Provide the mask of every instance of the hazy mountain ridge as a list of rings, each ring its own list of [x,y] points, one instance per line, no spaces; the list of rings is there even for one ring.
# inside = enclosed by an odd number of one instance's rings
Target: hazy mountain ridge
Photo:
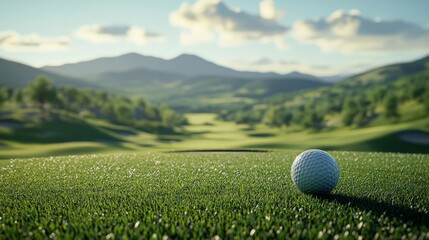
[[[43,75],[48,77],[53,80],[53,83],[58,86],[62,85],[66,85],[76,87],[95,88],[99,87],[87,81],[66,76],[65,76],[47,71],[29,66],[21,63],[8,60],[0,58],[0,84],[6,86],[16,88],[20,88],[25,87],[28,83],[32,81],[37,77]]]
[[[173,106],[181,105],[180,108],[201,103],[206,106],[222,99],[228,99],[232,101],[248,101],[252,99],[260,99],[275,94],[313,88],[326,85],[322,80],[314,76],[297,72],[282,75],[270,72],[264,73],[259,72],[239,71],[216,64],[194,55],[184,54],[168,60],[134,53],[130,53],[115,57],[101,58],[83,62],[53,67],[44,67],[43,69],[60,74],[82,78],[109,90],[114,90],[127,95],[142,95],[154,102],[165,102]],[[196,100],[205,99],[205,103]]]
[[[198,56],[189,54],[183,54],[171,59],[165,59],[149,56],[142,55],[135,53],[130,53],[114,57],[105,57],[92,60],[75,63],[66,64],[58,66],[47,66],[40,69],[68,76],[82,78],[90,76],[102,74],[110,72],[124,72],[136,69],[143,69],[153,70],[177,74],[190,77],[203,76],[215,76],[239,78],[247,78],[251,79],[258,78],[300,77],[317,79],[316,77],[296,72],[284,75],[272,72],[263,73],[261,72],[239,71],[213,63]]]

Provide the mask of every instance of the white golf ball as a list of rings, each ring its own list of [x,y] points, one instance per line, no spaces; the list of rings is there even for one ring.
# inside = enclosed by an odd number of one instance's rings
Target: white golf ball
[[[323,194],[331,192],[335,187],[339,179],[339,168],[335,159],[328,153],[324,151],[316,149],[312,149],[303,152],[296,157],[291,168],[291,177],[293,182],[299,190],[305,193],[316,194]]]

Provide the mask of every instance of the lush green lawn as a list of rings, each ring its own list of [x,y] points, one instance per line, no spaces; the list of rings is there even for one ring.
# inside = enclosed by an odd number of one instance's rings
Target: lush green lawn
[[[40,122],[36,123],[12,122],[19,127],[10,128],[0,125],[0,159],[8,159],[16,157],[53,156],[72,154],[105,153],[155,151],[197,149],[251,149],[255,148],[274,149],[295,149],[318,148],[329,150],[343,150],[388,152],[429,153],[429,143],[423,144],[410,143],[401,139],[401,135],[413,131],[419,131],[429,137],[429,119],[422,119],[410,122],[369,127],[358,129],[348,128],[316,132],[312,131],[293,131],[293,129],[284,128],[280,129],[259,125],[252,127],[242,124],[217,120],[215,114],[187,114],[190,125],[178,130],[182,134],[168,135],[157,135],[143,132],[124,126],[120,126],[96,120],[57,119],[48,123]]]
[[[337,152],[330,153],[338,160],[341,172],[339,184],[332,194],[325,196],[302,195],[294,186],[290,178],[290,169],[293,159],[300,151],[277,151],[265,153],[242,152],[238,153],[150,153],[115,155],[89,155],[6,160],[0,161],[0,239],[43,238],[108,238],[112,239],[143,238],[214,238],[218,235],[221,239],[254,237],[265,238],[314,238],[319,237],[331,239],[338,237],[362,238],[429,239],[429,155],[378,153]]]
[[[171,144],[166,147],[181,149],[191,148],[208,149],[231,148],[250,148],[291,149],[319,148],[333,150],[379,151],[392,152],[429,153],[429,144],[414,144],[401,140],[401,134],[412,130],[426,132],[429,137],[427,131],[429,128],[429,119],[423,119],[406,123],[392,124],[356,129],[357,128],[347,128],[329,131],[313,132],[315,131],[302,131],[296,132],[286,129],[270,128],[262,125],[258,125],[253,128],[243,124],[238,124],[216,120],[214,114],[188,114],[187,116],[191,124],[186,129],[192,134],[190,138]]]

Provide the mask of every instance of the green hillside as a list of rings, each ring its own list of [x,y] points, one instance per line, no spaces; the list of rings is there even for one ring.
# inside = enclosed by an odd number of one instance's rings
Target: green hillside
[[[359,85],[361,86],[378,84],[384,82],[389,82],[394,81],[400,78],[410,76],[429,71],[429,56],[419,59],[419,60],[407,63],[403,63],[395,64],[379,68],[360,74],[354,76],[346,80],[342,81],[342,86],[352,86]]]
[[[399,64],[378,68],[368,72],[360,74],[332,85],[310,90],[297,92],[289,94],[280,94],[266,99],[255,104],[230,111],[225,111],[220,115],[221,119],[253,124],[262,122],[269,125],[279,127],[284,126],[297,128],[324,129],[347,127],[366,127],[414,120],[429,117],[429,56],[414,62]]]

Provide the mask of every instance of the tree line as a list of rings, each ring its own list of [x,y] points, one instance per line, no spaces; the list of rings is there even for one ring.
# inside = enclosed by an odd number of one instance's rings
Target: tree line
[[[425,116],[429,115],[429,73],[424,73],[389,83],[381,84],[373,84],[365,86],[349,86],[339,84],[319,89],[296,93],[279,95],[268,99],[256,105],[249,105],[238,109],[221,111],[218,118],[239,123],[256,124],[263,123],[269,126],[276,127],[289,126],[294,125],[310,129],[319,129],[332,126],[355,126],[359,127],[364,126],[377,119],[381,119],[381,122],[389,122],[400,121],[401,117],[399,107],[407,102],[414,101],[416,105],[423,106],[422,111],[416,116],[409,116],[409,118]],[[336,122],[332,116],[336,116],[340,121]]]
[[[176,112],[165,105],[158,107],[151,106],[142,98],[132,99],[123,95],[110,94],[104,91],[88,89],[79,89],[65,86],[57,88],[53,86],[52,81],[46,77],[40,76],[30,83],[23,89],[14,89],[6,87],[0,87],[0,106],[8,102],[14,104],[21,106],[36,106],[43,112],[49,114],[50,111],[57,109],[76,114],[82,117],[89,118],[104,119],[110,122],[144,129],[148,127],[155,128],[159,127],[170,128],[187,124],[187,120],[183,115]]]

